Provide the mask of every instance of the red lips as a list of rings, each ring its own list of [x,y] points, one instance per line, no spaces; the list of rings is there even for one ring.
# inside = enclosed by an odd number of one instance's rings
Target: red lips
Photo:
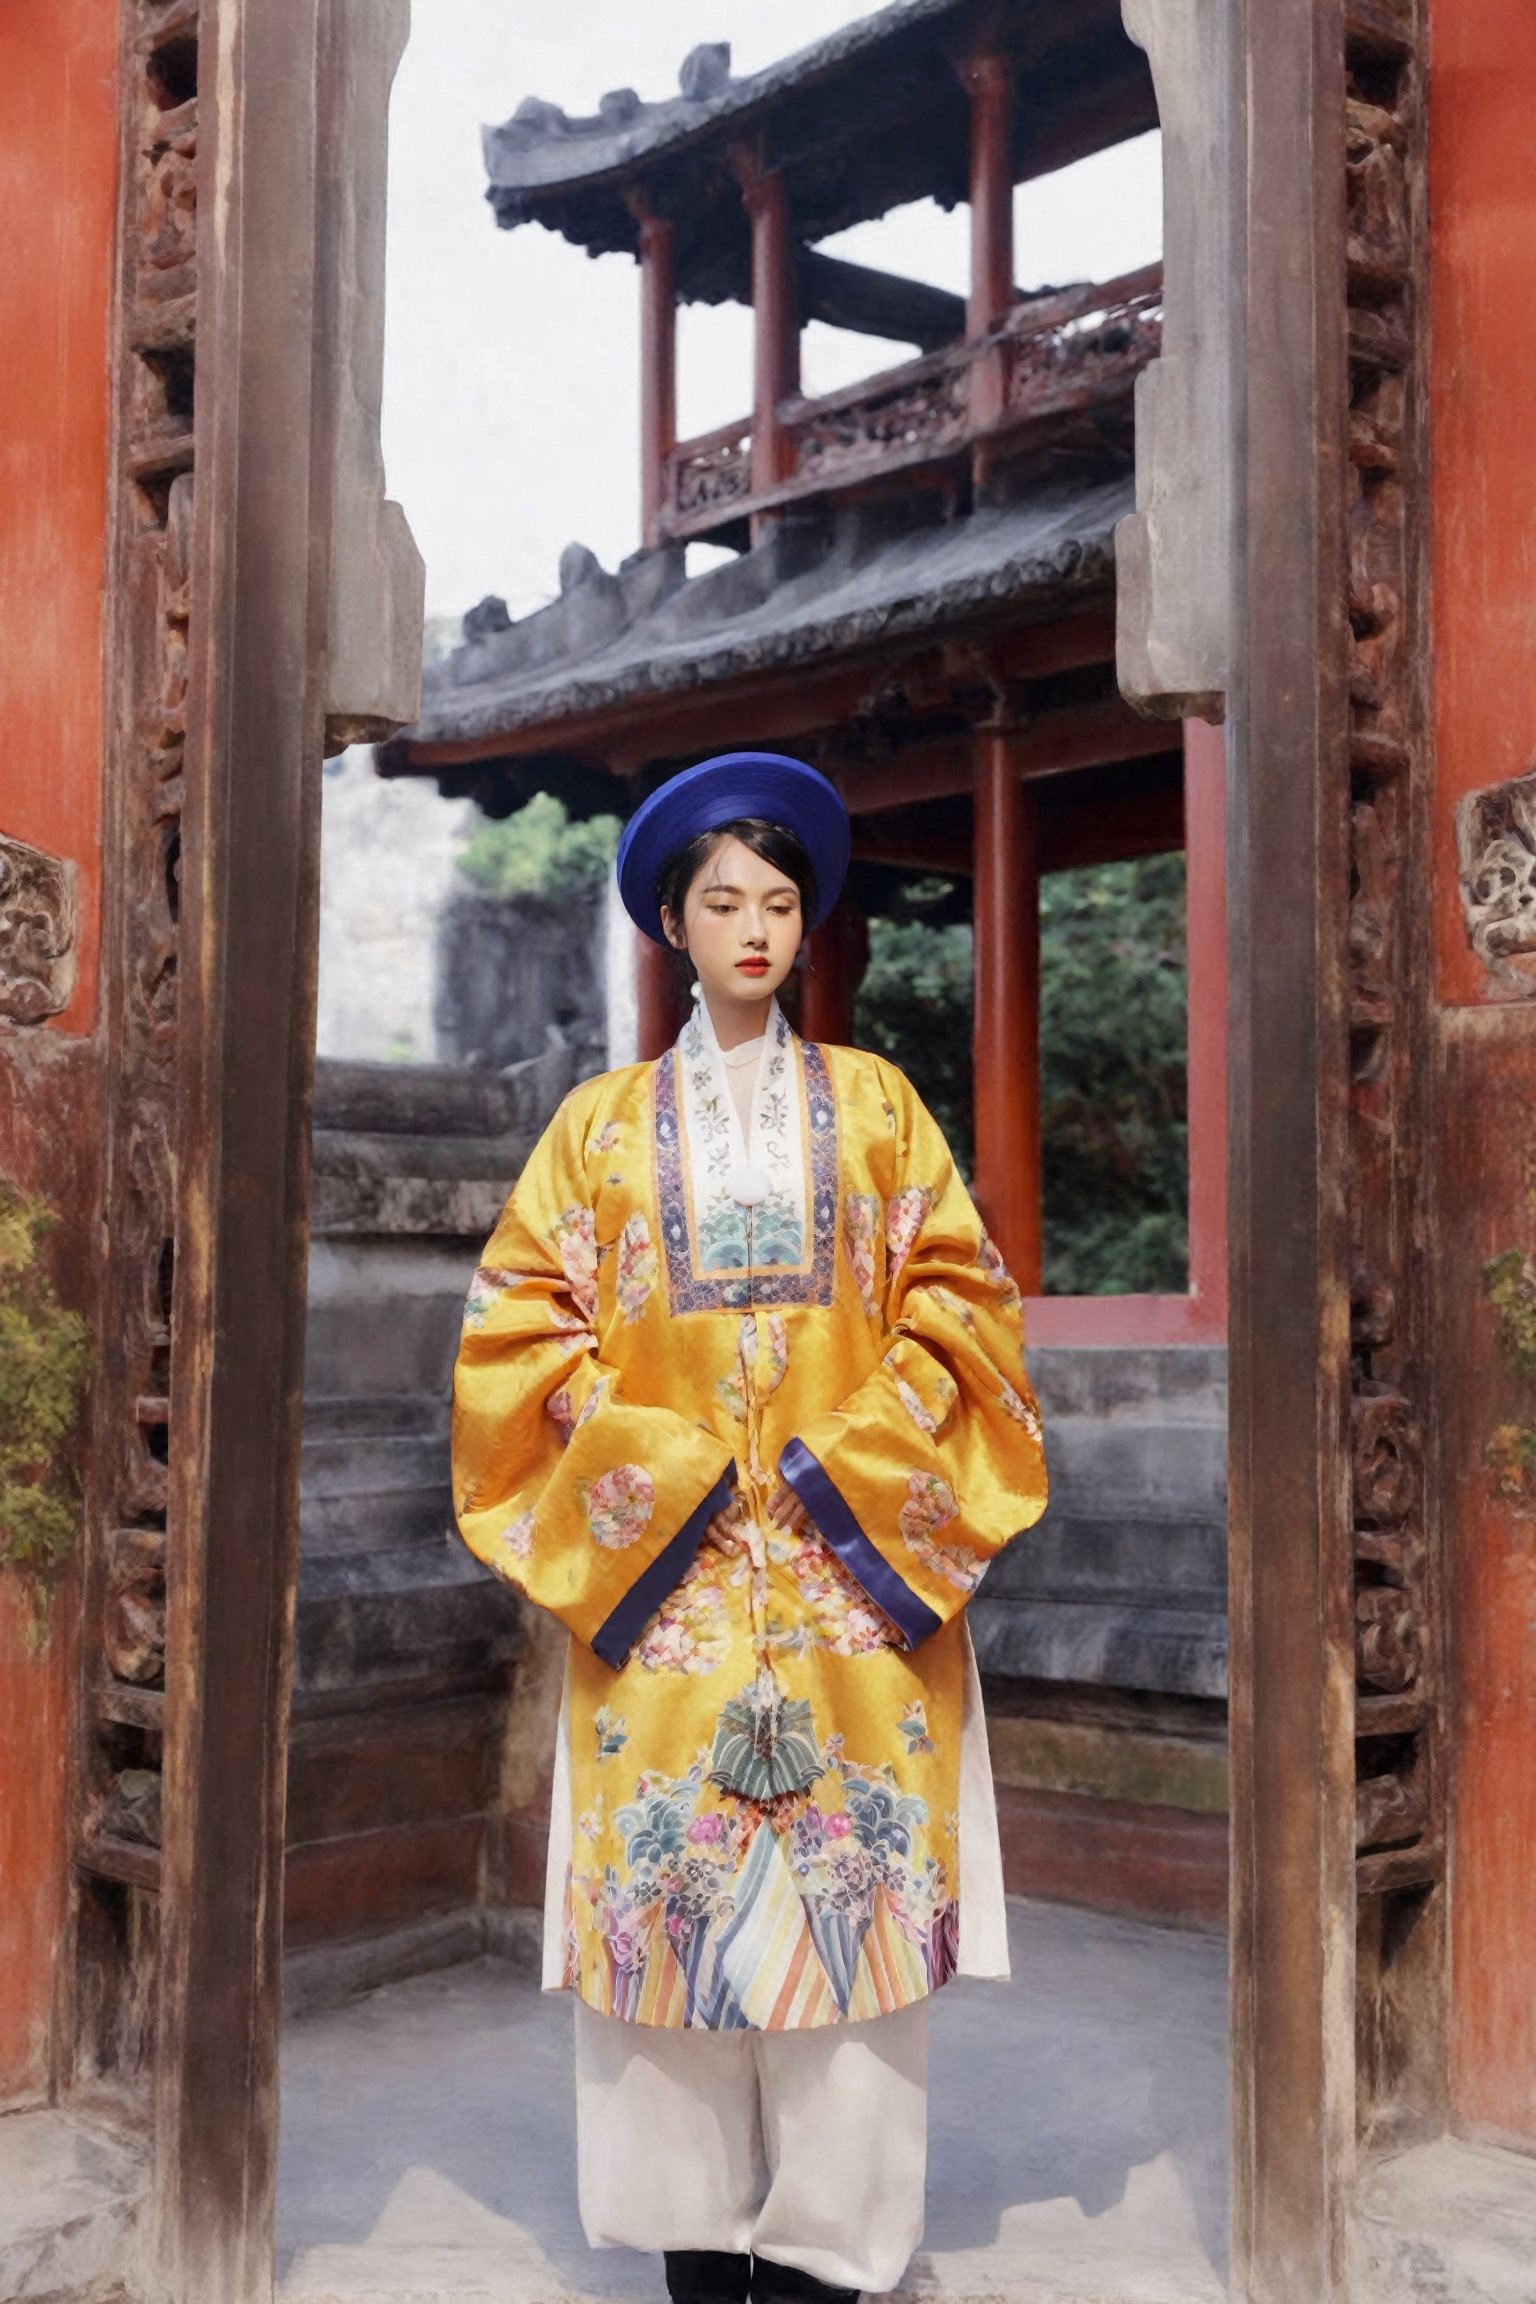
[[[738,971],[758,975],[766,974],[769,964],[766,960],[745,960],[736,964]]]

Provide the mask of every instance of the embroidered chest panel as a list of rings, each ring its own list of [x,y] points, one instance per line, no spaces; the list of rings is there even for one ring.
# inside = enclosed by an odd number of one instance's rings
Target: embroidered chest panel
[[[799,1042],[776,1011],[756,1088],[749,1138],[744,1142],[717,1054],[694,1020],[655,1069],[654,1096],[656,1176],[670,1309],[674,1313],[788,1305],[829,1307],[834,1298],[838,1163],[837,1111],[825,1059],[816,1044]],[[749,1161],[762,1194],[748,1206],[734,1195],[733,1181]]]

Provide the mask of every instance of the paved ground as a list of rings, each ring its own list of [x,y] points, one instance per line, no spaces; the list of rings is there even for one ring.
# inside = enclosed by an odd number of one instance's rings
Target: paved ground
[[[44,2304],[119,2295],[119,2280],[133,2261],[148,2179],[147,2153],[98,2124],[46,2108],[0,2116],[0,2296],[10,2304],[35,2299]]]
[[[935,2002],[928,2228],[904,2292],[941,2304],[1217,2304],[1224,2292],[1226,2184],[1225,1942],[1218,1940],[1022,1902],[1013,1908],[1014,1983],[952,1986]],[[565,2299],[642,2300],[661,2296],[660,2266],[648,2258],[586,2249],[574,2206],[570,2007],[504,1963],[482,1963],[392,1986],[347,2009],[290,2022],[284,2044],[284,2118],[278,2262],[280,2304],[565,2304]]]

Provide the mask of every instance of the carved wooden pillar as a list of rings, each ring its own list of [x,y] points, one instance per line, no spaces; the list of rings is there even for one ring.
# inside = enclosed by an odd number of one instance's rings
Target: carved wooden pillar
[[[781,170],[742,167],[743,197],[751,223],[754,372],[751,489],[755,496],[790,475],[791,445],[779,417],[779,403],[799,389],[799,332],[793,250],[787,189]]]
[[[845,897],[808,939],[807,964],[801,981],[800,1026],[804,1038],[835,1045],[848,1045],[852,1042],[854,1001],[868,961],[869,939],[867,918]]]
[[[638,929],[634,930],[637,1022],[637,1057],[641,1062],[659,1057],[671,1044],[681,1027],[686,1002],[681,983],[681,972],[670,949],[657,944]]]
[[[643,541],[650,547],[661,542],[660,527],[666,492],[667,462],[676,441],[676,389],[675,228],[671,219],[647,213],[640,218],[641,329],[641,500]]]
[[[1042,1269],[1039,1059],[1039,872],[1034,793],[1018,774],[1018,731],[984,728],[975,737],[974,888],[974,1074],[975,1190],[982,1216],[1024,1294],[1040,1294]]]

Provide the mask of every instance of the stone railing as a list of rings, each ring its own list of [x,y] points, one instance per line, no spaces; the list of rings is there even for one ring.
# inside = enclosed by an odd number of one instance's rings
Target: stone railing
[[[789,476],[768,490],[752,490],[752,424],[745,418],[677,445],[666,462],[661,527],[666,538],[700,537],[758,511],[900,470],[962,456],[986,441],[1006,449],[1011,435],[1064,429],[1116,402],[1129,403],[1136,375],[1157,356],[1161,341],[1162,266],[1154,265],[1105,283],[1085,283],[1020,301],[987,337],[950,346],[816,399],[792,398],[779,406]]]

